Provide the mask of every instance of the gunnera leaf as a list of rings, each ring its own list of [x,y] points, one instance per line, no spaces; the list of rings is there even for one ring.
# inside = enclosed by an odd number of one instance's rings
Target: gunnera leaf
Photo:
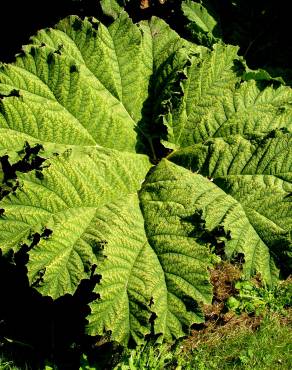
[[[96,301],[91,304],[92,313],[89,317],[89,333],[96,334],[104,328],[108,330],[114,329],[112,335],[119,340],[123,339],[122,334],[131,330],[135,333],[135,340],[139,340],[139,334],[147,334],[146,328],[141,329],[141,321],[149,322],[151,312],[155,313],[154,333],[162,333],[167,340],[185,335],[183,330],[195,322],[202,322],[203,316],[196,302],[209,303],[212,298],[212,289],[207,268],[211,266],[211,256],[209,250],[198,243],[191,235],[194,225],[184,220],[196,211],[195,202],[189,198],[189,194],[197,185],[194,177],[191,172],[172,164],[168,161],[163,161],[157,167],[153,173],[148,176],[139,195],[141,210],[137,206],[134,211],[133,204],[124,204],[123,218],[118,221],[111,217],[112,222],[100,225],[99,229],[104,231],[104,237],[109,241],[105,249],[105,253],[108,257],[104,265],[103,278],[100,285],[94,290],[101,295],[101,299]],[[127,246],[123,245],[123,237],[118,231],[123,229],[129,238]],[[148,301],[145,288],[148,284],[149,290]],[[119,254],[114,248],[120,244]],[[141,306],[142,301],[146,307]]]
[[[1,104],[0,124],[1,138],[0,142],[1,154],[11,158],[24,147],[26,142],[32,146],[37,143],[42,146],[42,155],[45,160],[40,170],[25,171],[20,167],[16,173],[18,186],[1,200],[0,233],[0,248],[4,254],[12,250],[16,252],[25,245],[29,248],[27,268],[30,284],[43,294],[55,299],[66,294],[74,294],[81,280],[91,276],[93,265],[100,281],[95,290],[99,298],[91,304],[91,313],[88,318],[88,333],[96,336],[111,331],[111,339],[126,344],[131,336],[138,342],[151,333],[167,338],[182,336],[194,322],[202,322],[203,317],[199,302],[211,302],[213,291],[207,274],[211,259],[209,251],[181,233],[174,239],[170,252],[175,248],[184,268],[176,282],[170,276],[170,261],[159,256],[159,251],[145,231],[147,222],[141,210],[141,202],[138,193],[151,166],[147,156],[139,153],[146,151],[144,138],[151,149],[152,131],[146,126],[157,122],[160,112],[159,105],[151,105],[160,95],[164,97],[171,91],[166,81],[175,81],[188,61],[188,53],[202,55],[204,49],[183,40],[162,21],[156,18],[135,26],[123,12],[108,28],[93,19],[66,18],[54,28],[40,31],[17,57],[15,63],[1,66],[0,78]],[[174,286],[185,279],[185,286],[178,292]],[[186,262],[196,274],[190,277]],[[181,243],[185,243],[186,251],[181,253]],[[172,59],[173,69],[166,68]],[[11,94],[15,89],[19,93]]]
[[[23,52],[18,55],[15,63],[0,66],[0,93],[3,97],[0,103],[0,154],[8,152],[10,148],[14,151],[25,140],[31,144],[40,143],[48,150],[58,152],[72,146],[79,148],[99,146],[130,152],[143,151],[145,135],[141,127],[143,107],[150,87],[150,78],[157,70],[175,51],[188,44],[183,40],[162,21],[156,18],[149,22],[134,25],[125,12],[107,28],[95,19],[80,20],[76,15],[65,19],[53,29],[42,30],[31,40],[32,44],[23,48]],[[16,90],[18,94],[10,94]],[[152,139],[147,136],[146,141]]]
[[[202,174],[236,200],[237,205],[233,204],[230,210],[217,199],[212,201],[211,193],[207,195],[206,202],[213,204],[214,209],[208,214],[203,212],[203,216],[210,231],[222,226],[226,233],[230,233],[232,239],[226,242],[225,252],[229,259],[242,252],[245,257],[244,272],[247,279],[257,271],[261,273],[263,280],[268,284],[273,284],[278,275],[275,265],[275,260],[278,267],[284,264],[286,269],[291,271],[291,155],[292,90],[288,87],[271,84],[265,87],[257,81],[253,80],[242,82],[243,76],[238,68],[240,61],[235,47],[216,44],[210,54],[196,60],[185,69],[185,78],[181,84],[181,95],[179,103],[175,96],[168,105],[173,107],[162,117],[167,130],[167,140],[161,141],[165,146],[176,150],[168,157],[175,163]],[[255,162],[257,157],[257,165],[251,166],[251,159]],[[218,215],[208,226],[208,221]],[[273,161],[268,165],[269,155]],[[241,173],[248,168],[251,172]],[[236,163],[240,164],[238,168],[234,167]],[[268,173],[262,172],[261,167]]]
[[[188,334],[191,324],[203,321],[201,305],[212,301],[212,291],[208,271],[214,260],[207,237],[219,228],[225,232],[225,252],[228,258],[243,252],[245,261],[243,270],[246,277],[260,271],[265,282],[271,285],[278,275],[277,267],[291,256],[291,126],[291,89],[284,86],[264,86],[253,80],[242,82],[241,60],[237,55],[237,47],[217,44],[210,50],[183,40],[157,17],[134,25],[125,12],[115,13],[113,23],[106,27],[95,19],[67,17],[54,28],[40,31],[16,58],[15,63],[0,66],[0,157],[15,168],[13,190],[1,192],[0,210],[0,247],[3,254],[19,251],[24,245],[28,251],[27,273],[31,286],[43,294],[55,298],[74,293],[82,280],[88,278],[94,273],[100,278],[94,290],[98,298],[91,303],[87,331],[92,336],[111,332],[111,339],[126,344],[130,338],[140,343],[148,333],[168,340]],[[38,148],[41,166],[21,167],[21,159],[25,147]],[[161,161],[162,144],[174,151]]]
[[[216,42],[218,42],[221,37],[221,30],[219,22],[219,18],[211,8],[211,4],[206,4],[207,7],[202,4],[202,2],[198,3],[191,0],[183,1],[181,6],[183,13],[189,22],[186,28],[190,31],[193,41],[198,42],[198,43],[209,47]]]

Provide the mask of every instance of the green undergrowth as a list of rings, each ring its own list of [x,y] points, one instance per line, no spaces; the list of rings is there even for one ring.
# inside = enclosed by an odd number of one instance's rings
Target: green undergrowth
[[[290,325],[288,319],[278,314],[266,315],[258,329],[254,331],[248,326],[239,326],[237,330],[232,329],[224,334],[220,339],[216,333],[209,333],[201,343],[192,343],[191,339],[184,345],[178,345],[176,349],[171,349],[169,345],[160,345],[158,346],[144,345],[132,350],[126,349],[120,361],[114,368],[116,370],[140,370],[144,369],[155,370],[170,369],[177,370],[242,369],[255,370],[265,370],[274,369],[289,370],[292,366],[291,325],[291,312],[290,315]],[[22,368],[15,367],[12,362],[8,362],[2,359],[0,365],[0,370],[22,370]],[[84,357],[80,370],[100,370],[103,368],[96,365],[89,365]],[[48,365],[44,370],[52,370],[57,368]],[[194,348],[190,349],[193,344]],[[25,369],[29,370],[29,366]]]
[[[292,298],[292,289],[291,278],[281,281],[272,289],[265,288],[261,283],[260,279],[255,278],[249,281],[240,280],[240,267],[222,261],[211,272],[211,279],[214,291],[213,303],[204,307],[206,323],[194,326],[191,335],[172,344],[156,344],[149,342],[133,349],[125,348],[118,363],[109,367],[115,370],[137,370],[141,369],[158,370],[162,369],[181,370],[242,369],[261,369],[265,370],[274,369],[290,369],[292,365],[292,348],[291,344],[292,324],[292,312],[291,308]],[[89,364],[85,355],[81,363],[80,370],[100,370],[105,368],[93,363]]]
[[[279,314],[269,314],[263,319],[258,327],[254,329],[243,313],[236,326],[230,326],[228,331],[210,332],[199,338],[188,338],[187,341],[179,343],[174,349],[169,345],[165,344],[156,346],[147,344],[132,350],[126,349],[120,361],[114,368],[114,370],[137,370],[141,369],[158,370],[166,369],[179,370],[243,369],[256,370],[282,369],[285,370],[291,369],[292,365],[291,326],[291,311],[286,317]],[[103,369],[97,366],[89,365],[85,360],[79,370],[96,370]]]
[[[9,361],[4,358],[0,358],[0,369],[3,370],[24,370],[28,369],[27,367],[23,368],[24,367],[20,368],[14,365],[13,361]]]
[[[282,317],[276,314],[265,316],[258,329],[252,332],[249,327],[243,326],[225,333],[221,338],[217,338],[213,333],[214,339],[210,333],[209,342],[203,343],[193,350],[189,352],[184,357],[182,354],[183,369],[196,369],[200,370],[207,369],[267,369],[292,369],[291,323],[287,326],[288,320],[283,321]]]
[[[281,282],[271,289],[261,286],[261,281],[255,278],[247,282],[240,279],[240,268],[222,261],[216,268],[211,271],[211,279],[214,289],[214,297],[212,305],[204,305],[205,323],[194,325],[190,335],[171,343],[156,344],[154,338],[143,344],[132,348],[126,347],[122,351],[120,346],[110,350],[106,344],[97,343],[104,357],[85,353],[81,355],[79,370],[160,370],[164,369],[175,370],[198,370],[227,369],[265,370],[276,369],[290,370],[292,366],[292,345],[291,341],[292,327],[291,288],[292,290],[291,277]],[[4,354],[0,359],[0,370],[63,370],[64,368],[51,361],[45,361],[43,366],[39,368],[28,363],[19,365],[17,355],[14,362],[12,357]]]

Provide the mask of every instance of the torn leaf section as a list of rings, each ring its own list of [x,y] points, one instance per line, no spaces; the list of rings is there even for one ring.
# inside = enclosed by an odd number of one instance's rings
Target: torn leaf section
[[[110,330],[111,334],[111,339],[126,344],[131,336],[137,343],[143,342],[145,335],[150,333],[151,329],[150,319],[153,312],[165,317],[167,306],[167,290],[164,279],[164,274],[158,258],[148,242],[144,228],[144,220],[140,209],[137,195],[132,195],[102,208],[97,214],[96,231],[99,238],[106,240],[104,251],[106,258],[103,264],[97,267],[97,272],[102,276],[100,284],[96,286],[95,291],[101,298],[91,303],[91,313],[88,317],[89,323],[87,329],[90,335],[101,335]]]
[[[235,84],[240,80],[235,67],[235,60],[238,59],[237,53],[238,47],[215,44],[212,50],[200,57],[193,58],[191,63],[186,72],[186,77],[181,83],[183,98],[179,104],[166,118],[164,122],[168,131],[168,141],[173,145],[174,143],[178,147],[183,147],[189,145],[195,141],[194,132],[197,126],[208,113],[213,106],[217,104],[230,89],[234,89]]]
[[[291,134],[276,130],[268,135],[250,140],[237,136],[222,138],[211,139],[204,144],[198,144],[181,150],[171,155],[170,159],[176,163],[204,175],[213,184],[230,196],[234,200],[222,215],[224,202],[214,201],[213,211],[206,214],[206,221],[216,218],[211,222],[212,226],[220,225],[224,226],[225,230],[231,232],[231,240],[226,243],[225,250],[226,256],[231,257],[238,253],[244,253],[245,257],[244,272],[248,278],[256,272],[260,272],[266,283],[272,284],[277,276],[275,263],[281,268],[281,261],[285,260],[285,265],[291,266],[291,257],[292,245],[291,241],[292,219],[291,197],[292,187],[292,147]],[[215,217],[219,212],[220,217]],[[211,202],[210,194],[208,202]]]
[[[7,195],[11,192],[15,192],[19,185],[18,176],[18,172],[26,173],[35,170],[38,177],[42,177],[42,165],[45,160],[40,154],[42,151],[42,145],[36,145],[31,147],[27,142],[21,150],[7,154],[0,156],[0,199]]]
[[[194,235],[195,225],[189,218],[200,208],[196,206],[196,200],[192,196],[197,186],[197,178],[190,172],[165,160],[163,160],[149,176],[143,186],[140,196],[142,210],[145,220],[145,229],[148,241],[158,258],[164,273],[164,277],[168,293],[167,298],[167,310],[164,315],[160,314],[154,324],[156,331],[165,333],[166,338],[178,337],[184,335],[188,327],[194,323],[202,321],[202,314],[199,307],[201,303],[209,303],[212,298],[212,289],[209,279],[208,268],[211,264],[211,257],[208,249],[198,243]]]
[[[236,134],[245,135],[255,134],[260,135],[266,134],[276,129],[285,129],[291,132],[292,98],[292,89],[284,86],[271,86],[265,87],[257,81],[252,80],[245,82],[241,82],[242,74],[240,67],[241,62],[238,56],[236,47],[216,44],[208,56],[201,58],[194,58],[191,65],[187,69],[185,78],[181,84],[182,96],[178,105],[176,96],[168,103],[174,108],[163,119],[168,132],[168,139],[164,142],[165,146],[173,148],[185,147],[205,141],[212,137],[225,137]]]
[[[67,293],[73,294],[81,280],[90,274],[89,267],[97,262],[94,250],[94,245],[101,240],[95,237],[97,212],[99,208],[111,203],[120,198],[136,192],[139,188],[150,166],[148,160],[145,156],[135,155],[106,150],[95,150],[90,154],[81,156],[68,153],[54,158],[46,162],[47,167],[43,169],[41,178],[35,171],[18,175],[20,185],[16,191],[4,197],[0,203],[0,207],[4,212],[0,219],[1,234],[0,239],[0,246],[4,254],[11,250],[17,251],[24,244],[31,245],[30,239],[35,233],[39,233],[46,228],[52,230],[52,235],[46,239],[42,239],[29,251],[28,274],[31,283],[35,284],[39,276],[39,272],[45,270],[41,282],[36,286],[42,293],[56,298]]]

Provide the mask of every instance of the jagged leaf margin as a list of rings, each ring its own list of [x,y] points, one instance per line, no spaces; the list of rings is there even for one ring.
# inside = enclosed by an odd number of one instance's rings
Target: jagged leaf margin
[[[185,77],[181,84],[181,95],[179,103],[175,93],[167,104],[174,108],[165,113],[163,117],[163,122],[167,130],[167,137],[162,143],[167,147],[177,149],[207,140],[212,137],[225,137],[238,134],[244,135],[257,133],[259,135],[265,134],[277,128],[282,128],[292,131],[292,88],[284,86],[274,86],[273,81],[269,81],[271,86],[264,87],[261,82],[253,80],[242,82],[245,71],[241,59],[237,54],[238,48],[230,45],[215,44],[209,54],[202,57],[197,57],[193,59],[191,64],[184,69]]]
[[[291,238],[292,224],[292,208],[291,204],[292,184],[292,134],[277,130],[265,136],[248,139],[236,135],[225,138],[218,138],[210,139],[204,143],[184,148],[169,156],[170,160],[204,176],[229,197],[213,198],[210,192],[200,199],[203,208],[208,203],[208,210],[205,215],[206,225],[210,231],[221,226],[225,229],[226,234],[230,233],[230,240],[226,240],[225,252],[230,259],[239,253],[244,253],[245,262],[242,269],[247,279],[259,272],[266,284],[272,285],[278,279],[278,271],[276,265],[287,271],[291,270],[292,262],[292,242]],[[228,204],[225,199],[234,199]]]

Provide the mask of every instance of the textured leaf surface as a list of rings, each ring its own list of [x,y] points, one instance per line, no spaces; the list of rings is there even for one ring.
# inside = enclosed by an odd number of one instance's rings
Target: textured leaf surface
[[[98,298],[91,303],[87,330],[92,336],[111,332],[111,339],[125,344],[131,338],[140,343],[148,333],[171,339],[185,335],[192,324],[203,320],[201,304],[212,302],[212,291],[208,271],[216,257],[210,253],[210,245],[223,229],[226,255],[231,258],[239,253],[245,254],[244,274],[248,277],[259,271],[267,283],[273,283],[278,273],[276,266],[285,261],[287,268],[291,267],[291,162],[291,89],[284,87],[264,87],[262,83],[279,84],[276,80],[242,81],[242,62],[236,47],[217,44],[210,50],[183,40],[162,21],[156,18],[134,25],[125,12],[115,8],[113,24],[106,27],[94,19],[81,20],[74,16],[61,21],[55,28],[40,31],[11,65],[0,65],[0,180],[5,185],[0,188],[0,247],[2,253],[16,252],[24,246],[28,249],[27,270],[30,284],[44,294],[54,298],[74,293],[82,280],[96,274],[99,280],[94,289]],[[158,141],[175,151],[159,163],[163,151]],[[146,155],[136,153],[151,153],[152,165]]]
[[[197,243],[193,233],[196,227],[191,217],[197,211],[196,202],[192,195],[198,184],[197,179],[190,171],[175,165],[166,160],[162,161],[145,181],[140,195],[142,210],[145,220],[145,229],[149,241],[156,253],[164,269],[166,282],[170,291],[170,301],[175,302],[180,306],[179,299],[188,301],[189,296],[191,307],[194,300],[205,302],[210,301],[212,294],[206,269],[209,253],[208,248],[204,247]],[[177,330],[178,324],[179,311],[167,319],[171,324],[170,332]],[[191,312],[185,312],[184,323],[191,319]]]
[[[238,136],[234,136],[224,139],[211,139],[204,144],[198,144],[181,150],[171,156],[173,161],[201,174],[208,178],[234,200],[229,204],[224,200],[212,200],[210,193],[205,201],[214,203],[205,217],[207,227],[211,230],[219,226],[223,226],[226,233],[230,232],[230,239],[226,244],[225,253],[230,257],[240,253],[244,253],[245,259],[244,270],[247,277],[252,276],[256,271],[260,272],[266,282],[271,284],[277,275],[274,265],[274,261],[284,260],[287,266],[292,265],[291,253],[292,249],[291,233],[292,229],[292,207],[291,203],[292,183],[292,135],[277,132],[266,137],[250,141]],[[204,204],[204,200],[200,201]]]
[[[131,336],[138,342],[152,331],[168,338],[183,336],[190,324],[204,320],[197,302],[210,302],[212,294],[207,271],[211,258],[207,249],[199,245],[180,229],[180,211],[171,221],[174,227],[168,242],[169,253],[160,256],[161,241],[155,241],[150,233],[151,211],[146,204],[141,212],[141,201],[137,193],[150,166],[147,158],[134,152],[141,150],[141,130],[154,123],[161,112],[158,104],[150,104],[157,100],[161,102],[170,94],[172,84],[177,82],[180,73],[188,61],[188,50],[202,57],[205,50],[183,40],[164,23],[156,18],[135,26],[123,12],[108,28],[93,20],[80,21],[77,17],[70,17],[59,23],[56,28],[40,31],[13,64],[1,66],[0,78],[1,106],[0,125],[1,135],[1,154],[9,154],[10,160],[26,142],[42,144],[49,159],[45,161],[42,170],[16,174],[19,187],[1,200],[0,237],[0,249],[5,253],[12,249],[16,252],[25,244],[29,247],[27,268],[30,283],[43,294],[57,298],[68,293],[73,295],[81,280],[90,277],[92,265],[97,265],[95,272],[101,279],[95,290],[100,298],[91,304],[92,313],[89,317],[88,333],[101,335],[110,329],[114,340],[125,343]],[[172,263],[177,260],[182,269],[176,277]],[[167,219],[170,209],[167,203],[161,217]],[[173,60],[174,72],[168,66]],[[156,317],[153,329],[150,321]],[[170,232],[170,224],[164,232]],[[53,152],[64,154],[52,156]],[[191,270],[186,266],[191,263]]]
[[[201,121],[209,112],[212,107],[225,95],[228,90],[232,89],[239,79],[234,70],[234,61],[237,57],[237,47],[215,44],[213,51],[208,52],[203,58],[193,58],[191,66],[187,67],[185,79],[181,82],[182,90],[182,97],[178,105],[176,96],[173,97],[176,103],[172,104],[175,108],[164,117],[164,122],[168,131],[168,141],[178,147],[190,145],[195,141],[194,132]]]
[[[1,127],[23,133],[41,142],[49,142],[68,145],[92,146],[98,144],[123,150],[133,151],[137,141],[134,129],[138,120],[137,113],[142,102],[138,91],[131,107],[127,103],[127,90],[134,88],[136,83],[141,85],[140,92],[147,91],[147,79],[149,72],[143,70],[143,63],[137,63],[139,52],[139,31],[125,18],[123,29],[129,40],[136,37],[137,41],[127,46],[127,38],[117,34],[114,41],[107,29],[101,24],[97,32],[88,20],[83,23],[76,18],[72,17],[63,22],[64,31],[58,30],[48,30],[39,34],[39,40],[46,45],[39,48],[33,47],[27,47],[24,56],[18,57],[16,64],[2,67],[1,82],[11,89],[19,89],[23,99],[11,98],[4,99],[2,111],[4,111]],[[132,66],[125,66],[125,61],[119,59],[117,47],[128,48],[134,59]],[[87,55],[81,55],[85,48],[86,37],[90,41],[86,46]],[[66,25],[71,32],[66,33]],[[78,44],[74,43],[74,39],[78,39]],[[126,74],[128,68],[131,74]],[[106,71],[102,68],[107,65]],[[103,63],[97,63],[101,59]]]
[[[99,217],[99,210],[123,196],[126,197],[138,190],[149,168],[149,164],[147,158],[143,156],[104,151],[98,151],[84,156],[65,155],[52,160],[50,165],[42,171],[41,179],[35,172],[19,175],[21,185],[14,194],[10,194],[1,201],[1,208],[5,209],[0,221],[1,232],[0,241],[0,248],[5,252],[12,248],[16,251],[25,243],[31,244],[33,235],[47,229],[52,230],[52,235],[48,238],[44,238],[29,251],[28,274],[31,283],[36,283],[42,273],[38,289],[44,294],[55,298],[67,293],[73,293],[82,279],[87,277],[90,272],[90,266],[96,263],[96,258],[93,251],[93,244],[98,242],[96,224]]]
[[[180,168],[168,162],[163,162],[155,169],[154,173],[147,178],[140,195],[142,214],[136,196],[128,203],[123,201],[123,209],[121,213],[115,212],[115,207],[105,208],[104,220],[97,225],[102,237],[107,240],[104,252],[107,258],[101,271],[102,279],[101,284],[96,287],[95,291],[100,295],[100,299],[91,304],[92,313],[89,317],[89,334],[100,334],[105,330],[114,330],[112,334],[116,340],[125,341],[125,333],[132,332],[137,341],[149,332],[149,322],[152,312],[155,312],[154,333],[163,333],[166,338],[178,337],[184,335],[184,325],[188,327],[195,322],[201,322],[203,318],[197,302],[210,303],[212,296],[212,288],[210,284],[207,268],[211,264],[211,259],[208,249],[198,244],[191,235],[193,227],[191,221],[187,221],[188,215],[192,215],[195,209],[194,203],[189,201],[188,194],[196,184],[192,182],[193,176],[190,172]],[[124,243],[127,236],[127,244]]]
[[[219,40],[218,38],[221,37],[221,32],[217,18],[210,9],[210,5],[208,10],[200,3],[195,2],[190,0],[182,1],[182,10],[185,16],[189,20],[188,28],[191,32],[196,40],[200,43],[208,46],[213,43]]]
[[[143,217],[141,213],[137,193],[126,199],[124,198],[103,209],[96,226],[99,237],[106,242],[104,249],[104,254],[107,258],[98,270],[102,277],[101,283],[95,288],[95,292],[99,295],[100,299],[91,303],[91,313],[88,318],[88,332],[94,335],[103,333],[110,330],[114,339],[120,342],[127,342],[131,333],[138,343],[150,331],[149,322],[151,315],[151,297],[157,296],[165,301],[166,289],[163,285],[163,271],[155,254],[148,242],[145,234]]]
[[[184,147],[204,141],[211,137],[224,137],[237,134],[267,133],[276,128],[285,128],[291,131],[292,101],[292,88],[282,86],[277,89],[271,86],[264,89],[260,84],[252,80],[241,84],[238,66],[237,48],[232,46],[225,46],[216,44],[213,51],[206,57],[194,59],[192,65],[186,70],[186,78],[182,83],[183,96],[179,105],[176,98],[175,110],[164,116],[164,122],[168,131],[168,143],[164,144],[169,147]]]
[[[162,164],[147,180],[141,195],[142,213],[137,192],[149,167],[147,157],[100,150],[87,155],[65,155],[51,160],[49,167],[43,169],[41,178],[34,173],[19,175],[21,186],[16,192],[3,199],[0,205],[5,211],[0,220],[1,234],[0,246],[4,252],[12,247],[16,251],[23,243],[31,244],[33,235],[48,230],[53,231],[50,236],[44,237],[29,251],[28,274],[30,281],[43,294],[56,298],[67,293],[74,293],[80,281],[89,276],[92,265],[97,264],[96,273],[101,276],[101,283],[94,288],[100,298],[91,304],[92,312],[89,318],[88,333],[97,335],[111,329],[113,339],[125,344],[131,335],[139,342],[151,331],[150,319],[153,313],[157,316],[154,326],[154,332],[170,338],[184,335],[185,329],[195,322],[201,322],[203,318],[197,302],[211,302],[212,288],[209,282],[207,268],[212,261],[207,248],[196,243],[190,234],[194,226],[184,219],[195,210],[193,204],[188,204],[188,195],[193,185],[188,181],[192,179],[192,173],[178,167],[178,177],[171,171],[173,164]],[[167,184],[168,199],[162,196],[160,210],[151,199],[157,176]],[[186,209],[173,206],[174,200],[184,202]],[[104,247],[102,254],[105,259],[100,256],[100,246]],[[179,176],[181,171],[187,174],[183,177]]]
[[[18,56],[15,64],[1,65],[0,76],[0,93],[3,97],[0,109],[0,128],[1,132],[0,153],[16,147],[17,142],[41,143],[46,146],[53,146],[58,151],[71,145],[82,147],[101,146],[129,152],[141,151],[143,135],[141,128],[142,114],[144,103],[148,97],[149,81],[152,74],[169,56],[186,43],[162,21],[155,18],[150,22],[144,22],[140,25],[134,25],[124,12],[111,26],[107,27],[93,19],[81,21],[78,17],[72,16],[60,22],[55,29],[42,30],[32,40],[33,44],[25,47],[23,53]]]

